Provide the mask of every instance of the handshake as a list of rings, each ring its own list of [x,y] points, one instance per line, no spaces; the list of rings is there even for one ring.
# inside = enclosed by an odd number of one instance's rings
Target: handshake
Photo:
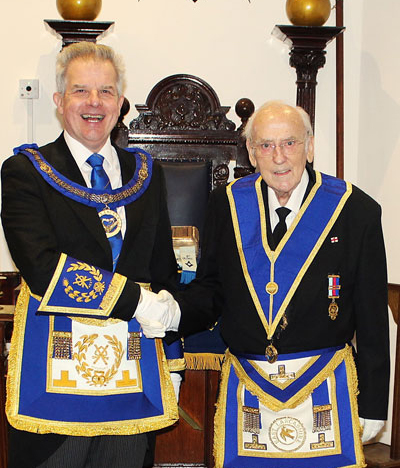
[[[172,295],[165,290],[161,290],[158,294],[151,292],[141,288],[141,296],[134,316],[141,325],[144,335],[148,338],[161,338],[165,336],[166,331],[177,331],[178,329],[181,313],[178,303],[174,299]]]

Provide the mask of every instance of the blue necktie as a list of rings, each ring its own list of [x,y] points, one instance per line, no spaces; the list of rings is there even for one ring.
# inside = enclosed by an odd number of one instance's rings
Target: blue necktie
[[[94,152],[87,160],[88,164],[92,167],[91,178],[91,182],[92,188],[102,190],[106,192],[111,192],[111,186],[109,178],[106,173],[103,166],[104,157]],[[121,249],[123,241],[121,231],[119,233],[113,236],[108,238],[112,250],[113,262],[113,272],[116,266]],[[97,210],[101,211],[102,209]]]

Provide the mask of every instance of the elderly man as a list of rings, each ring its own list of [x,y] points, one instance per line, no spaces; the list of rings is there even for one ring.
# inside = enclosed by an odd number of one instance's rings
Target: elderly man
[[[15,150],[15,155],[5,161],[2,171],[2,220],[10,252],[24,279],[16,310],[9,364],[7,391],[7,415],[12,428],[10,435],[9,466],[15,468],[43,467],[50,468],[128,468],[141,467],[147,443],[146,433],[172,424],[178,419],[176,401],[161,341],[143,338],[138,322],[133,317],[137,310],[151,323],[152,310],[168,315],[168,293],[164,291],[158,294],[148,291],[150,287],[155,291],[175,286],[176,267],[161,170],[146,152],[121,150],[110,142],[110,133],[117,121],[123,100],[124,72],[121,60],[110,47],[89,43],[80,43],[67,46],[57,57],[57,91],[53,98],[64,125],[64,132],[56,141],[40,148],[35,145],[25,145]]]
[[[364,467],[362,443],[376,435],[387,415],[389,367],[386,264],[379,205],[355,186],[312,169],[314,144],[310,120],[304,110],[278,102],[269,102],[262,106],[250,119],[245,129],[248,153],[256,172],[212,193],[197,278],[186,291],[176,297],[181,310],[179,333],[186,335],[210,326],[221,316],[221,333],[229,348],[224,364],[215,424],[215,451],[216,467],[260,467],[283,468]],[[350,343],[356,334],[356,352]],[[152,334],[151,327],[144,326],[144,333]],[[166,320],[163,324],[167,330],[171,323]]]

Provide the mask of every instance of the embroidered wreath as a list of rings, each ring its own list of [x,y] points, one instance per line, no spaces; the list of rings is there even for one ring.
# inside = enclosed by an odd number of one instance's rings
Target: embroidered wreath
[[[78,262],[76,263],[71,263],[70,267],[67,270],[67,272],[76,271],[85,271],[89,273],[94,279],[96,281],[93,285],[92,289],[88,292],[84,292],[74,289],[67,278],[63,278],[63,284],[65,293],[72,299],[78,302],[85,302],[87,303],[95,299],[104,292],[105,288],[105,282],[102,282],[103,276],[100,271],[100,270],[94,267],[83,262]]]
[[[76,367],[77,372],[88,382],[90,386],[106,386],[116,374],[121,363],[122,358],[124,354],[124,350],[122,344],[114,334],[114,336],[104,335],[113,350],[115,358],[114,364],[106,371],[97,371],[86,363],[86,353],[91,345],[93,345],[99,334],[93,334],[91,335],[84,335],[81,337],[82,341],[78,341],[75,345],[79,352],[73,354],[73,358],[77,360],[79,364]]]

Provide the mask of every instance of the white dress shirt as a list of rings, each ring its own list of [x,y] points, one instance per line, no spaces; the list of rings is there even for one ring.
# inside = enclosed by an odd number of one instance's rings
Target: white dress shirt
[[[104,146],[97,153],[104,157],[103,167],[110,180],[111,188],[113,189],[122,187],[122,179],[120,166],[118,156],[116,150],[111,144],[110,138],[109,137]],[[91,176],[92,168],[86,160],[94,153],[75,139],[64,130],[64,137],[68,147],[77,164],[88,187],[91,187]],[[122,223],[121,232],[123,238],[126,230],[126,224],[125,207],[118,207],[117,212],[121,219]]]
[[[288,230],[300,209],[307,187],[309,181],[309,177],[306,169],[304,169],[300,182],[297,186],[293,191],[285,207],[292,211],[287,215],[286,220],[286,225]],[[268,186],[268,203],[269,207],[270,223],[272,232],[280,220],[275,210],[281,206],[273,189]]]

